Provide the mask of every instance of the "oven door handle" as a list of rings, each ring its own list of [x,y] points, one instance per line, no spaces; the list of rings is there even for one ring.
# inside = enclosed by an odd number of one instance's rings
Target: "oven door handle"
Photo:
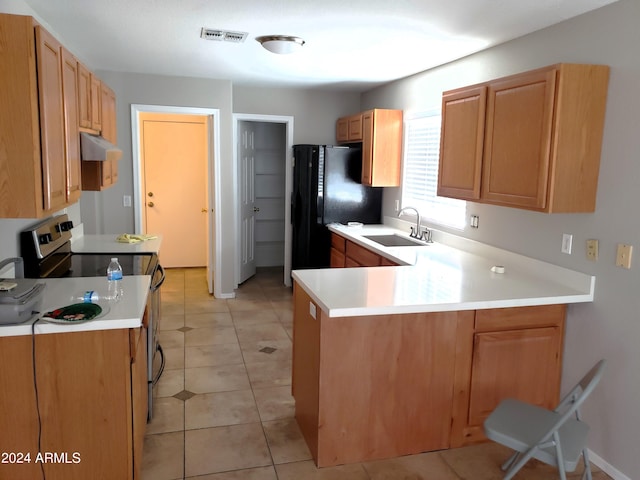
[[[158,264],[157,272],[158,271],[160,271],[161,275],[161,277],[159,281],[151,286],[150,289],[151,293],[153,293],[157,291],[165,281],[165,271],[161,264]]]

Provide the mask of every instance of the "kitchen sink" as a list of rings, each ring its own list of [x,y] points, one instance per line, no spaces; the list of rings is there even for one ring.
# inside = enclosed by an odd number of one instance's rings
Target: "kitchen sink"
[[[384,235],[363,235],[363,237],[379,244],[386,247],[411,246],[427,246],[428,244],[424,242],[407,237],[396,234],[386,234]]]

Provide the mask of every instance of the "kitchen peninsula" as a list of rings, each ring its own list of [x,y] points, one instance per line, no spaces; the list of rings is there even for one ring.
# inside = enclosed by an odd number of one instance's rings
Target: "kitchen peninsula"
[[[413,247],[383,247],[369,238],[378,234],[399,234],[397,230],[382,226],[352,228],[333,225],[330,231],[402,266],[294,270],[294,331],[292,391],[296,401],[296,418],[318,467],[392,457],[460,446],[483,440],[482,423],[502,397],[513,396],[552,408],[559,397],[566,304],[592,301],[596,278],[467,240],[455,240],[455,248],[442,242]]]

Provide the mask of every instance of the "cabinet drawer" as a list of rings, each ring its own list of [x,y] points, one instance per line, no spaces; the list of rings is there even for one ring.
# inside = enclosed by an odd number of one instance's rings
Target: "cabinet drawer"
[[[380,265],[383,266],[399,266],[399,264],[385,257],[380,257]]]
[[[350,241],[346,241],[346,256],[357,263],[362,266],[380,266],[380,256],[375,253],[368,250]]]
[[[346,239],[343,237],[334,233],[332,233],[331,238],[331,247],[334,248],[340,252],[344,253],[346,248]]]
[[[548,305],[544,306],[524,307],[480,310],[476,311],[475,326],[475,332],[481,332],[498,331],[561,325],[565,317],[566,309],[566,305]]]

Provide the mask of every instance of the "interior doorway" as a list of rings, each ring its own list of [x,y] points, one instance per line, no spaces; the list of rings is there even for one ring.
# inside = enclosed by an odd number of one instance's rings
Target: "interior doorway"
[[[143,208],[143,233],[162,233],[162,265],[169,268],[184,267],[205,267],[207,247],[207,188],[208,117],[201,115],[154,113],[140,113],[141,168],[143,188],[140,196],[137,200]]]
[[[220,239],[217,232],[221,232],[220,216],[216,214],[220,207],[220,183],[221,179],[219,162],[220,150],[218,139],[220,138],[220,109],[132,104],[131,111],[134,188],[134,199],[141,199],[144,193],[143,177],[141,163],[142,154],[141,149],[141,123],[140,118],[142,113],[161,113],[181,115],[198,115],[207,117],[207,134],[208,138],[206,175],[202,175],[201,180],[206,187],[206,213],[207,220],[206,245],[206,259],[208,290],[217,298],[230,298],[234,295],[224,295],[220,288],[222,284],[221,277],[221,269],[216,267],[221,264],[221,252]],[[134,205],[135,229],[138,234],[144,231],[144,207],[139,200]]]
[[[282,266],[284,271],[283,284],[291,286],[291,224],[290,199],[292,188],[293,117],[241,114],[235,114],[234,119],[234,137],[235,141],[234,156],[238,181],[237,209],[238,217],[237,233],[239,241],[237,256],[236,282],[237,286],[255,274],[256,267]]]

